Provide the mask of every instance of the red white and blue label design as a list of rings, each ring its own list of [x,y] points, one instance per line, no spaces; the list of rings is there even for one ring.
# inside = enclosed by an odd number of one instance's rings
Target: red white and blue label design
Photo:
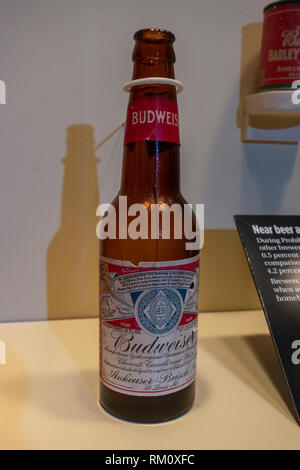
[[[136,100],[128,105],[124,142],[125,145],[129,143],[140,141],[162,141],[180,144],[178,108],[177,103],[167,99],[154,98]]]
[[[191,384],[195,377],[196,371],[197,336],[199,287],[199,256],[171,262],[144,262],[136,266],[129,262],[114,260],[102,257],[100,261],[100,379],[108,387],[120,393],[139,396],[153,396],[169,394],[180,390]]]

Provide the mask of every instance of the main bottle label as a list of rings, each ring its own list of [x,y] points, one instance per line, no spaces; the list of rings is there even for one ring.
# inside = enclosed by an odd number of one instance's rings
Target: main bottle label
[[[128,105],[124,143],[125,145],[129,143],[140,141],[162,141],[180,144],[178,108],[177,103],[167,99],[154,98],[136,100]]]
[[[176,392],[188,386],[195,379],[196,369],[197,336],[199,285],[199,256],[172,262],[140,263],[137,267],[129,262],[113,260],[102,257],[100,261],[100,379],[108,387],[120,393],[139,396],[158,396]]]

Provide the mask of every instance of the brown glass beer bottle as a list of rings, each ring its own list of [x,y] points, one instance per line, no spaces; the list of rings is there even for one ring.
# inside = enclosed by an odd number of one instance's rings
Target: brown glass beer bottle
[[[199,250],[187,250],[183,224],[183,217],[185,201],[180,191],[180,154],[179,127],[176,88],[172,82],[153,83],[138,84],[132,83],[126,121],[121,189],[112,204],[116,217],[116,237],[110,236],[100,241],[100,401],[105,410],[118,417],[132,421],[145,422],[165,421],[179,416],[191,408],[194,399],[196,368],[198,305]],[[133,35],[136,42],[132,56],[134,64],[132,80],[157,77],[174,79],[175,56],[173,46],[175,38],[171,32],[159,29],[144,29]],[[169,211],[170,232],[168,236],[162,227],[168,208],[175,209]],[[176,229],[175,218],[181,211],[182,217]]]

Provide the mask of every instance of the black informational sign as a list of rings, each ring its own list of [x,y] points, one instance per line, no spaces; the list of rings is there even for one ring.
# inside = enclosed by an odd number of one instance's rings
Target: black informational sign
[[[265,315],[292,397],[297,413],[298,420],[300,424],[300,216],[258,216],[236,215],[235,220]]]

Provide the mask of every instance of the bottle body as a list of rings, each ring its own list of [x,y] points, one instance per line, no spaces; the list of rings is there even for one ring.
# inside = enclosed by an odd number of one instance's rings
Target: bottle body
[[[177,207],[183,215],[185,202],[180,192],[179,183],[179,142],[158,126],[158,133],[145,140],[145,126],[163,114],[175,133],[178,126],[178,115],[176,111],[176,91],[172,85],[137,86],[131,93],[127,118],[127,132],[131,124],[141,125],[138,133],[133,129],[125,134],[122,181],[120,192],[113,202],[116,216],[116,239],[101,240],[100,250],[100,400],[103,407],[116,416],[129,420],[143,422],[156,422],[168,420],[179,416],[191,408],[194,399],[195,387],[197,341],[199,252],[187,250],[184,232],[180,238],[175,229],[175,212],[170,212],[170,235],[165,238],[161,228],[161,214],[155,238],[150,236],[153,219],[152,207],[162,211],[167,207]],[[173,79],[174,56],[168,37],[157,35],[145,46],[145,32],[138,40],[136,48],[136,56],[142,50],[142,63],[136,66],[133,77],[153,76],[153,65],[149,65],[156,53],[156,76],[166,76]],[[136,204],[144,207],[143,218],[139,218],[139,238],[128,237],[130,225],[136,218]],[[148,54],[143,50],[148,47]],[[124,220],[124,212],[128,214]],[[183,225],[183,217],[179,223]]]

